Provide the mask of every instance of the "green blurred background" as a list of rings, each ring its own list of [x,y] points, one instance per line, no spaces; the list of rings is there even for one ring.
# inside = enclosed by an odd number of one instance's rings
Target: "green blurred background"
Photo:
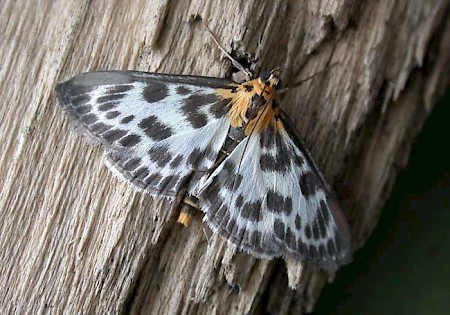
[[[363,248],[356,252],[353,262],[340,271],[335,282],[324,290],[316,306],[314,314],[450,314],[450,89],[441,101],[436,105],[418,137],[413,147],[407,168],[399,174],[391,196],[382,210],[379,223],[374,232]]]

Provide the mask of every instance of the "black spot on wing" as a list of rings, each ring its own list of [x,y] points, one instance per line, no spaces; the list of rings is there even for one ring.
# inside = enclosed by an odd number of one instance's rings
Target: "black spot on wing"
[[[221,216],[218,217],[224,222],[229,222],[230,218],[230,214],[228,210],[225,206],[222,206],[222,209],[224,209],[224,214]]]
[[[179,86],[176,88],[176,92],[181,95],[186,95],[190,93],[191,92],[187,87],[183,86]]]
[[[313,195],[320,189],[321,189],[320,184],[318,180],[317,175],[312,172],[308,172],[306,173],[301,175],[300,178],[299,183],[302,194],[307,198]]]
[[[337,251],[336,252],[336,247],[334,241],[334,239],[330,238],[332,239],[329,239],[326,245],[327,250],[329,254],[335,255]]]
[[[219,202],[220,200],[219,194],[222,187],[222,185],[218,177],[215,177],[212,181],[211,183],[202,195],[203,196],[205,200],[210,200],[211,204],[214,204],[215,202]]]
[[[304,233],[306,238],[309,240],[311,239],[312,233],[311,228],[309,224],[308,224],[306,225],[305,226]]]
[[[117,102],[106,102],[108,103],[104,103],[98,106],[98,110],[101,111],[110,111],[112,109],[116,108],[118,104]]]
[[[234,174],[230,176],[229,176],[227,181],[226,184],[226,188],[231,192],[238,190],[238,189],[241,184],[243,177],[241,174]]]
[[[156,141],[160,141],[172,136],[173,133],[169,127],[159,122],[157,117],[152,115],[146,118],[142,119],[140,123],[138,125],[143,131],[147,136]]]
[[[240,194],[236,199],[235,203],[235,207],[238,209],[242,207],[244,200],[244,198],[242,194]]]
[[[111,111],[107,113],[106,116],[107,119],[113,119],[119,116],[120,114],[120,112],[118,111]]]
[[[219,100],[218,96],[214,94],[195,94],[193,95],[188,97],[185,101],[185,108],[189,110],[194,110],[198,107],[200,107],[206,105],[211,104]]]
[[[131,147],[135,145],[141,141],[141,137],[137,135],[134,134],[130,134],[126,136],[119,141],[120,145],[124,147]]]
[[[102,135],[102,137],[106,140],[110,142],[113,142],[120,139],[121,138],[126,135],[127,131],[119,129],[112,129],[114,130],[110,130]]]
[[[274,156],[272,154],[268,153],[263,153],[260,157],[260,164],[261,170],[266,171],[266,170],[271,171],[275,170],[277,167],[277,163]]]
[[[301,156],[297,154],[295,150],[292,147],[291,154],[291,158],[294,165],[296,165],[301,168],[302,167],[303,167],[305,163],[305,159]]]
[[[227,222],[225,229],[227,232],[230,237],[232,233],[234,228],[236,227],[236,220],[233,218],[231,218],[225,222]]]
[[[199,149],[194,149],[190,154],[187,159],[187,164],[190,166],[194,167],[198,166],[198,164],[202,154],[202,151]]]
[[[295,226],[298,231],[301,229],[301,218],[299,214],[297,214],[295,220]]]
[[[319,224],[318,226],[317,221],[314,221],[312,226],[314,227],[312,228],[313,236],[314,240],[318,240],[322,237],[321,236],[319,228]]]
[[[218,119],[226,115],[230,108],[230,101],[229,99],[225,99],[225,100],[218,101],[213,104],[209,109],[209,113],[215,118]]]
[[[89,102],[91,98],[89,94],[78,94],[76,95],[70,95],[68,98],[71,104],[75,107],[79,106],[77,105],[85,104]]]
[[[318,253],[318,251],[317,247],[311,244],[310,243],[308,250],[308,254],[309,258],[314,259],[317,257]]]
[[[123,93],[117,93],[115,94],[107,94],[103,96],[98,97],[97,102],[101,104],[104,103],[110,103],[117,104],[117,102],[121,100],[127,94]]]
[[[266,129],[261,132],[260,137],[260,145],[263,150],[263,152],[260,157],[260,164],[261,170],[266,171],[280,172],[284,173],[291,170],[292,164],[292,160],[294,156],[293,148],[287,146],[286,142],[282,139],[282,135],[271,125],[269,124]],[[268,152],[264,152],[265,149]]]
[[[160,174],[155,173],[146,177],[144,182],[145,182],[146,185],[157,186],[157,184],[161,181],[162,177]]]
[[[214,215],[218,218],[225,218],[225,217],[227,213],[227,208],[223,205],[219,207],[214,207]],[[229,218],[225,221],[228,222]]]
[[[237,168],[233,165],[235,164],[229,160],[227,160],[223,166],[222,169],[221,176],[223,179],[227,179],[235,176],[236,175],[234,171]],[[242,181],[242,178],[241,179]]]
[[[155,103],[160,101],[164,99],[168,96],[168,89],[166,85],[166,84],[159,82],[155,81],[151,81],[149,84],[144,87],[142,95],[144,100],[149,103]]]
[[[160,146],[154,146],[148,153],[150,160],[155,163],[160,167],[162,167],[166,165],[171,161],[172,157],[172,155],[166,147]]]
[[[109,111],[116,108],[120,102],[122,98],[127,95],[124,93],[120,93],[110,94],[106,93],[106,94],[97,98],[96,101],[99,104],[98,109],[100,111]]]
[[[75,113],[79,116],[89,113],[92,109],[92,106],[89,104],[85,104],[80,106],[75,107]]]
[[[300,148],[295,148],[287,144],[283,137],[283,135],[270,124],[266,129],[261,132],[260,137],[260,142],[261,148],[269,151],[264,153],[261,156],[260,162],[262,170],[285,172],[290,171],[292,166],[303,167],[305,163],[305,159],[301,155],[296,149],[300,150]]]
[[[255,248],[260,249],[261,240],[262,234],[260,231],[254,230],[250,237],[250,244],[252,244]]]
[[[328,208],[323,200],[320,203],[316,216],[315,223],[318,227],[319,233],[322,238],[325,237],[327,232],[326,229],[328,222],[325,222],[329,220]]]
[[[144,166],[142,166],[134,172],[134,177],[141,180],[148,176],[149,172],[148,168]]]
[[[159,188],[161,191],[165,191],[170,190],[175,187],[176,187],[176,185],[180,179],[180,176],[176,175],[172,175],[165,177],[161,180],[159,184]]]
[[[330,215],[328,207],[325,201],[323,200],[321,200],[320,203],[319,211],[322,215],[322,221],[325,226],[329,226],[328,225],[330,221]]]
[[[279,172],[283,173],[289,170],[290,170],[290,160],[285,159],[287,158],[282,153],[284,152],[278,152],[276,157],[271,154],[273,153],[265,153],[261,154],[260,159],[260,167],[262,171],[273,172]]]
[[[274,213],[281,214],[288,216],[290,215],[293,209],[292,198],[288,196],[283,196],[272,190],[270,190],[267,194],[267,206],[268,210]]]
[[[134,115],[130,115],[125,117],[120,121],[120,124],[126,124],[132,121],[135,117]]]
[[[108,125],[101,122],[98,122],[89,127],[92,132],[97,134],[101,134],[109,130],[114,127],[112,125]]]
[[[227,144],[229,141],[235,144],[233,148],[236,146],[236,142],[243,140],[246,136],[244,130],[244,128],[240,127],[239,128],[231,127],[230,126],[227,136],[226,141],[224,145],[226,148],[230,148],[231,146],[231,144],[229,143]]]
[[[306,250],[305,249],[307,245],[303,242],[301,238],[297,238],[297,251],[300,253],[305,253]]]
[[[124,84],[122,85],[114,85],[108,88],[108,92],[105,94],[122,94],[133,89],[133,85],[129,84]]]
[[[130,172],[136,169],[141,163],[141,158],[133,158],[129,160],[123,165],[123,169],[126,171],[130,171]]]
[[[217,154],[213,149],[211,145],[208,145],[205,150],[204,154],[207,159],[211,161],[215,161]]]
[[[281,140],[276,129],[270,124],[269,124],[266,129],[265,129],[261,132],[260,139],[260,144],[261,148],[266,149],[270,149],[276,147],[280,147]]]
[[[257,201],[253,202],[247,202],[244,204],[240,213],[241,217],[252,222],[257,222],[262,219],[261,218],[261,201]]]
[[[281,240],[283,240],[285,236],[285,224],[279,219],[275,219],[273,229],[274,227],[274,233],[277,238]]]
[[[200,128],[207,124],[208,120],[206,115],[199,110],[202,106],[214,103],[214,102],[218,101],[218,96],[213,94],[193,94],[185,99],[184,104],[181,108],[184,116],[189,123],[195,128]]]
[[[319,256],[320,257],[326,257],[326,255],[327,255],[325,246],[322,244],[320,244],[318,248]]]
[[[170,166],[171,168],[175,168],[179,166],[181,163],[183,159],[183,156],[179,154],[180,155],[178,155],[171,161]]]
[[[93,124],[98,121],[98,119],[97,115],[93,114],[94,113],[90,113],[85,115],[84,115],[80,117],[81,122],[85,123],[83,124],[89,125]]]
[[[246,230],[243,228],[239,228],[239,226],[236,226],[235,229],[233,229],[231,238],[235,240],[239,243],[241,244],[244,243],[244,237]]]
[[[291,229],[288,226],[286,230],[285,242],[288,248],[294,249],[297,247],[296,242],[296,238],[295,233],[293,233]]]

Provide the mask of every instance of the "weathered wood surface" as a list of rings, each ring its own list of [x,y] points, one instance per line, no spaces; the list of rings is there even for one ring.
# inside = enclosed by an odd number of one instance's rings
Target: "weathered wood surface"
[[[298,263],[288,263],[289,284],[298,290],[289,289],[284,262],[258,260],[234,251],[211,233],[198,217],[188,229],[174,223],[178,212],[165,203],[136,193],[112,176],[101,162],[102,149],[89,146],[71,131],[54,98],[54,84],[81,72],[96,69],[125,69],[225,77],[231,66],[199,24],[188,22],[199,13],[227,49],[236,53],[252,52],[263,70],[279,64],[284,70],[284,81],[289,85],[333,64],[326,72],[290,91],[282,105],[291,116],[343,203],[352,228],[355,250],[362,245],[376,224],[379,212],[390,191],[397,172],[406,164],[411,144],[438,97],[449,82],[450,26],[448,0],[335,1],[221,1],[129,1],[53,1],[3,0],[0,6],[0,87],[2,98],[0,109],[0,250],[0,313],[5,314],[63,313],[68,314],[177,314],[257,314],[267,310],[276,314],[299,313],[311,307],[330,275],[303,270]]]

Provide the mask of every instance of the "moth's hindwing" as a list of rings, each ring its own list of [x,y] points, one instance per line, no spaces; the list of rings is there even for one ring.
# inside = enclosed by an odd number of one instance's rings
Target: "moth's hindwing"
[[[105,71],[84,73],[57,86],[59,102],[76,126],[76,129],[86,135],[92,142],[104,145],[108,167],[117,175],[132,183],[136,189],[155,195],[174,197],[185,186],[194,169],[207,169],[213,165],[229,127],[229,119],[226,114],[228,101],[216,93],[216,88],[229,89],[233,82],[223,79],[187,76],[177,76],[129,71]]]
[[[228,157],[214,172],[200,190],[201,208],[209,225],[240,248],[257,257],[269,259],[282,256],[292,257],[308,263],[313,266],[326,269],[331,269],[348,262],[350,258],[350,238],[349,229],[333,193],[328,187],[305,148],[288,134],[282,122],[278,120],[259,133],[253,133],[239,144]]]

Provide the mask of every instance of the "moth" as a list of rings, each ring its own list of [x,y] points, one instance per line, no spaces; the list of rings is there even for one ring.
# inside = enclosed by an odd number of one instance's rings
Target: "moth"
[[[57,97],[61,106],[79,132],[105,148],[106,163],[110,170],[140,192],[162,197],[181,204],[180,222],[187,225],[196,210],[201,210],[209,227],[241,250],[261,259],[270,259],[282,256],[297,259],[315,268],[334,269],[350,260],[351,244],[349,228],[335,195],[313,160],[292,122],[279,106],[280,69],[276,68],[244,83],[219,78],[151,73],[132,71],[104,71],[84,73],[56,86]]]

